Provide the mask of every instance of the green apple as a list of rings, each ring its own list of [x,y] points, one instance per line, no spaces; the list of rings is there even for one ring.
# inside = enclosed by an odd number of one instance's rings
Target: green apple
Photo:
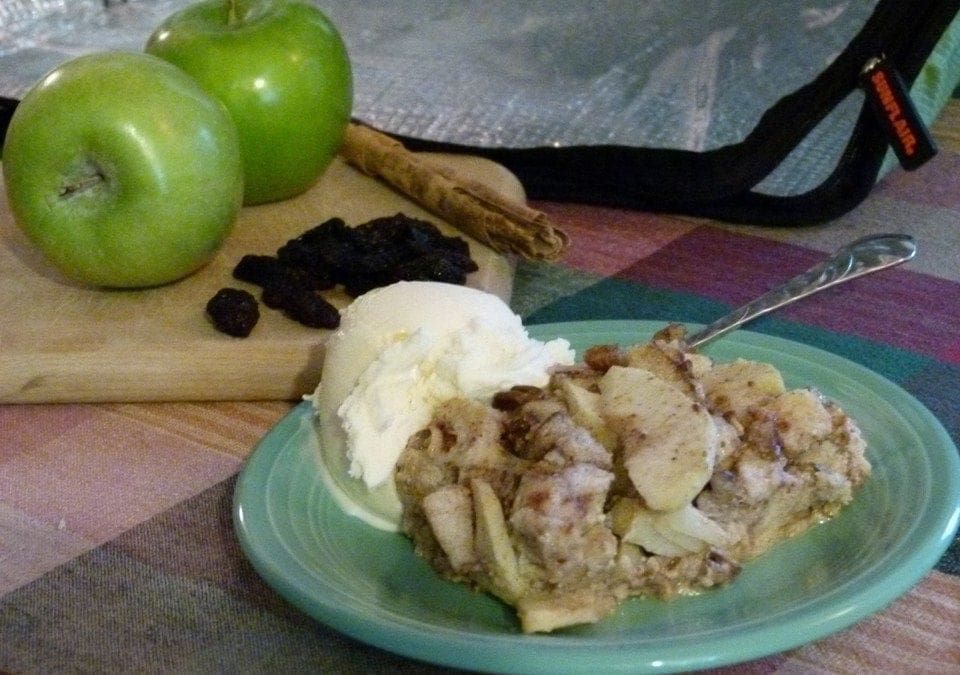
[[[257,204],[285,199],[307,190],[331,162],[339,148],[352,108],[352,74],[346,48],[334,24],[314,5],[293,0],[205,0],[185,8],[167,18],[149,37],[145,50],[175,64],[195,78],[204,89],[224,103],[239,129],[245,179],[244,204]]]
[[[139,53],[110,52],[80,56],[47,73],[23,98],[11,119],[3,149],[3,172],[8,198],[16,222],[53,265],[69,278],[87,285],[126,288],[160,285],[186,276],[206,263],[230,231],[241,205],[243,185],[238,135],[227,110],[180,70],[153,56]]]

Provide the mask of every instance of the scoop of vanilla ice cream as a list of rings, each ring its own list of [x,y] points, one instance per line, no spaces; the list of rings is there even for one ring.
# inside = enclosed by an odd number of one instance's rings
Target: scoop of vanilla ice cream
[[[548,382],[551,365],[573,363],[574,355],[566,339],[543,342],[530,338],[519,317],[497,296],[469,287],[433,282],[401,282],[369,292],[356,299],[343,313],[340,326],[327,343],[321,382],[313,396],[319,422],[322,458],[343,507],[380,528],[397,529],[401,509],[393,484],[393,470],[410,436],[427,425],[438,403],[459,396],[488,401],[496,391],[518,384],[542,386]]]

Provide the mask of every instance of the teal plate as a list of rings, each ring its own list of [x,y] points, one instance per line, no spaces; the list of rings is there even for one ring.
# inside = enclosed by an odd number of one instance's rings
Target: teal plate
[[[538,673],[660,672],[707,668],[759,658],[823,638],[881,609],[925,576],[950,544],[960,519],[960,462],[956,448],[938,420],[902,388],[857,364],[813,347],[741,330],[711,344],[706,351],[720,361],[741,357],[775,363],[790,386],[813,385],[840,403],[859,422],[868,441],[873,474],[854,500],[838,517],[780,545],[760,559],[746,565],[734,583],[715,591],[667,602],[632,598],[602,622],[545,635],[520,634],[512,611],[494,599],[438,577],[415,553],[405,536],[375,529],[342,512],[326,489],[317,465],[318,442],[310,406],[302,402],[262,439],[242,471],[234,495],[234,519],[241,546],[259,574],[285,598],[318,621],[370,645],[431,663],[483,671]],[[597,343],[633,344],[649,337],[662,323],[646,321],[595,321],[532,326],[529,333],[542,339],[564,336],[578,351]]]

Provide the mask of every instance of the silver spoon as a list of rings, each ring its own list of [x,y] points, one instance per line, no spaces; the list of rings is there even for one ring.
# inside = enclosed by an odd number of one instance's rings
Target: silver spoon
[[[746,322],[824,289],[855,278],[900,264],[914,257],[916,253],[916,245],[912,237],[904,234],[883,234],[862,238],[842,247],[829,258],[745,305],[734,310],[701,330],[686,337],[683,345],[691,349],[699,346],[742,325]]]

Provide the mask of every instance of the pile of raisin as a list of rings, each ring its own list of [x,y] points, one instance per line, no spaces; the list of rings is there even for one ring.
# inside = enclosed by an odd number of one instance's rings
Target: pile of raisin
[[[399,213],[393,216],[377,218],[354,227],[348,227],[341,218],[333,218],[290,240],[277,251],[277,259],[281,264],[296,269],[328,287],[340,284],[348,295],[355,297],[375,288],[388,285],[398,281],[430,280],[464,285],[467,274],[477,270],[477,264],[470,258],[468,243],[461,238],[445,236],[434,224]]]
[[[401,281],[428,280],[464,285],[468,274],[479,268],[470,256],[467,242],[461,238],[444,235],[434,224],[399,213],[393,216],[378,218],[351,228],[340,218],[331,218],[287,242],[277,250],[276,255],[244,255],[233,271],[234,278],[261,286],[264,304],[309,327],[336,328],[340,320],[339,311],[319,294],[340,285],[350,297],[356,297],[372,289]]]

